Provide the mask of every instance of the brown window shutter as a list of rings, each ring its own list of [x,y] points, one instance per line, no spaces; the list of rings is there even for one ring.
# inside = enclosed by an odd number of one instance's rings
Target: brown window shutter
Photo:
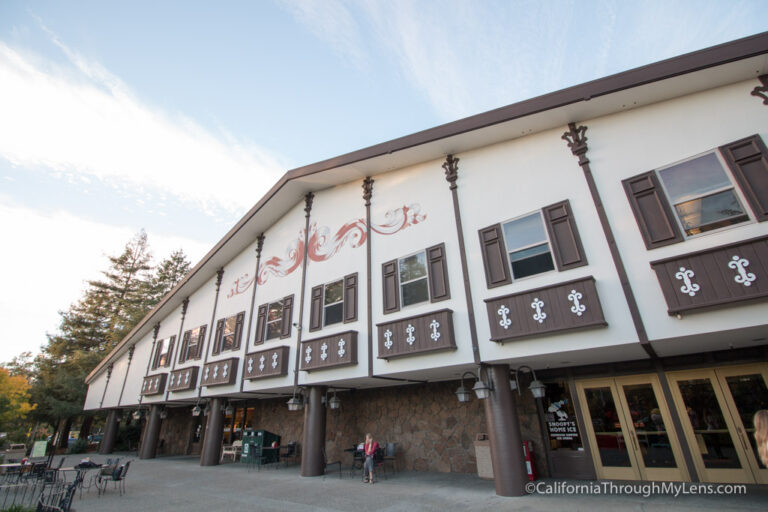
[[[170,367],[176,338],[176,336],[175,335],[170,338],[168,351],[164,367]]]
[[[157,369],[163,345],[164,340],[157,340],[155,346],[155,353],[152,364],[152,370]]]
[[[268,306],[268,304],[264,304],[259,307],[257,313],[257,323],[255,337],[255,344],[260,344],[264,342],[264,335],[266,323],[266,317]]]
[[[398,266],[396,259],[382,264],[383,288],[383,302],[384,314],[396,312],[400,310]]]
[[[512,283],[511,272],[502,235],[502,229],[500,223],[495,225],[479,230],[479,234],[482,256],[485,272],[487,287],[492,288]]]
[[[239,349],[241,345],[241,342],[243,327],[245,311],[238,313],[236,319],[235,332],[234,334],[235,336],[233,349]]]
[[[217,321],[212,352],[213,355],[219,354],[223,335],[223,331],[225,322],[225,319],[220,319]]]
[[[586,265],[587,261],[569,201],[565,201],[548,206],[542,209],[546,226],[552,246],[552,251],[559,270],[561,271]]]
[[[448,278],[445,248],[445,244],[442,243],[426,249],[430,298],[430,302],[437,302],[450,299],[450,291]]]
[[[292,295],[283,299],[282,324],[281,338],[285,338],[290,337],[291,333],[292,315],[293,302],[294,296]]]
[[[677,223],[673,212],[662,189],[659,181],[654,170],[625,180],[623,184],[633,212],[647,249],[651,249],[676,243],[683,241],[683,236]]]
[[[750,206],[759,222],[768,221],[768,151],[760,136],[754,135],[721,147],[720,150],[732,172]]]
[[[316,331],[322,328],[323,298],[324,285],[320,285],[312,288],[311,291],[310,320],[309,331]]]
[[[187,354],[191,336],[191,331],[186,331],[183,335],[178,361],[180,364],[186,361],[189,355]]]
[[[358,295],[357,293],[358,273],[354,273],[344,277],[343,312],[344,323],[353,322],[357,320]]]
[[[195,354],[190,354],[190,358],[194,357],[194,358],[198,360],[202,358],[203,348],[204,343],[207,330],[207,325],[205,325],[200,327],[198,343],[197,345]]]

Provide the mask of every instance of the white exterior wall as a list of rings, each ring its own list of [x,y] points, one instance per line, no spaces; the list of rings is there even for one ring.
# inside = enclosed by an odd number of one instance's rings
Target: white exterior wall
[[[648,262],[768,234],[768,223],[749,222],[702,234],[679,243],[649,250],[645,246],[622,185],[624,179],[678,162],[757,133],[768,142],[768,109],[749,92],[760,82],[751,80],[597,119],[586,121],[591,167],[609,217],[650,339],[654,340],[741,328],[766,323],[765,303],[748,304],[705,312],[686,314],[681,321],[667,314],[667,307],[657,277]],[[749,205],[742,199],[742,204],[748,209]]]
[[[626,347],[634,356],[643,357],[622,290],[599,220],[597,212],[582,172],[566,143],[560,138],[566,126],[460,155],[458,186],[481,356],[484,361],[527,358],[533,356],[550,355],[559,362],[567,358],[560,353],[573,351],[601,349],[614,345],[636,344],[636,347]],[[491,289],[487,288],[478,230],[531,213],[566,199],[570,201],[575,221],[589,265],[563,271],[553,271],[515,280],[509,284]],[[484,300],[568,281],[594,275],[597,290],[608,327],[516,340],[502,344],[490,341],[490,328]]]
[[[304,208],[306,203],[302,199],[283,217],[266,231],[261,258],[262,267],[271,258],[290,259],[290,249],[296,247],[295,242],[300,239],[304,240],[305,215]],[[298,322],[302,268],[300,264],[293,272],[284,276],[270,274],[266,276],[265,282],[258,284],[253,314],[257,315],[259,305],[280,300],[294,294],[293,310],[291,322]],[[290,337],[282,339],[278,338],[270,340],[258,345],[254,344],[256,325],[256,318],[253,318],[251,339],[244,343],[244,353],[282,346],[290,347],[289,354],[288,371],[286,376],[253,380],[244,382],[244,391],[265,390],[276,388],[292,387],[294,382],[295,350],[298,330],[292,326]],[[228,386],[217,386],[213,389],[218,395]],[[246,322],[251,320],[246,314]],[[241,359],[240,366],[245,363]],[[239,392],[239,381],[237,387]]]
[[[299,382],[307,384],[339,380],[345,378],[367,376],[367,298],[366,243],[354,248],[356,238],[349,237],[339,244],[338,252],[323,261],[309,260],[307,270],[303,319],[299,322],[302,327],[302,340],[310,340],[348,331],[358,331],[357,358],[358,364],[353,366],[308,372],[300,372]],[[327,228],[327,238],[324,247],[329,249],[334,246],[334,237],[343,226],[365,218],[365,207],[361,180],[319,192],[315,196],[311,213],[311,223],[323,234]],[[335,324],[313,332],[309,332],[311,309],[311,288],[339,280],[354,272],[358,273],[357,304],[358,319],[354,322]]]
[[[125,382],[125,388],[119,406],[134,406],[139,404],[141,388],[147,371],[147,365],[153,352],[153,334],[151,331],[135,345],[135,349],[132,361],[127,371],[127,378]],[[116,394],[119,398],[119,389]],[[125,357],[127,363],[127,354]],[[115,377],[113,372],[113,378]]]
[[[458,241],[451,193],[442,168],[443,160],[436,160],[374,177],[371,211],[371,220],[374,225],[386,222],[388,212],[403,206],[418,206],[420,214],[425,216],[424,220],[392,235],[372,234],[372,299],[374,366],[373,371],[374,375],[383,375],[468,364],[474,361],[472,349]],[[441,243],[445,243],[447,272],[450,290],[450,299],[434,303],[425,302],[402,308],[397,312],[383,315],[382,264],[388,261],[410,255]],[[442,309],[451,309],[453,313],[453,324],[457,350],[433,353],[387,360],[377,358],[378,334],[377,324],[428,313]]]
[[[95,378],[88,387],[83,409],[86,410],[90,410],[99,409],[101,405],[102,396],[104,392],[104,389],[107,384],[107,372],[105,371]]]

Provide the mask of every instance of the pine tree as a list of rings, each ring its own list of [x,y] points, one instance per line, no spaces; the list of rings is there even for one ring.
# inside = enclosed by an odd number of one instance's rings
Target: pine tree
[[[146,299],[150,308],[153,307],[184,278],[191,268],[191,264],[187,259],[183,251],[180,249],[174,251],[164,260],[157,266],[154,273],[149,281],[149,285],[146,292]]]

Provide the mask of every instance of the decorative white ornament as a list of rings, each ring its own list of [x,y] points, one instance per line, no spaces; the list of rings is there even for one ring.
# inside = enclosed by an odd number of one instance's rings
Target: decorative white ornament
[[[577,291],[574,288],[568,296],[568,300],[573,302],[574,305],[570,308],[571,312],[581,317],[586,310],[586,306],[580,303],[579,300],[583,298],[582,293]]]
[[[185,374],[185,385],[189,383],[190,376],[190,372],[188,369],[187,372]]]
[[[157,390],[159,385],[159,377],[155,379],[154,384],[154,389]]]
[[[271,365],[273,369],[277,367],[278,363],[278,355],[275,351],[272,356],[272,361]]]
[[[169,383],[169,387],[172,387],[174,383],[175,377],[174,373],[173,375],[172,373],[170,379]]]
[[[325,361],[328,357],[327,351],[328,347],[327,343],[323,342],[323,344],[321,346],[321,354],[320,356],[321,360]]]
[[[222,377],[225,378],[227,378],[228,372],[228,363],[225,363],[223,367]]]
[[[393,334],[388,328],[384,333],[384,336],[386,340],[384,344],[384,346],[388,349],[386,350],[390,350],[393,344],[392,340],[391,338]]]
[[[512,323],[511,319],[509,319],[507,315],[509,314],[510,310],[506,305],[501,305],[501,306],[496,313],[502,317],[500,321],[499,320],[499,325],[503,327],[506,331]]]
[[[680,269],[675,275],[676,279],[684,281],[684,285],[680,287],[680,291],[687,294],[692,297],[700,290],[700,286],[697,284],[692,282],[691,280],[695,275],[693,271],[684,267],[680,267]]]
[[[534,298],[531,304],[531,308],[535,309],[536,313],[532,316],[534,320],[541,324],[548,315],[540,309],[544,306],[544,302],[537,298]]]
[[[308,346],[305,351],[306,354],[305,361],[308,365],[311,362],[312,358],[311,356],[312,348]]]
[[[728,267],[737,271],[738,275],[734,277],[734,281],[747,287],[751,286],[751,283],[755,281],[756,277],[754,273],[747,272],[745,268],[751,263],[748,260],[737,255],[734,255],[728,265]]]
[[[437,332],[440,325],[434,318],[428,326],[432,329],[432,333],[430,334],[430,338],[436,341],[441,337],[441,333]]]
[[[145,380],[143,384],[142,391],[146,391],[147,386],[148,382],[148,381]]]
[[[219,366],[217,365],[214,366],[213,375],[213,380],[215,380],[218,378]]]
[[[209,378],[210,367],[206,367],[205,370],[204,375],[204,379],[206,382]]]
[[[346,343],[344,339],[342,337],[338,342],[338,346],[339,348],[337,353],[338,353],[339,358],[343,358],[346,353],[345,347]]]
[[[409,324],[406,329],[406,333],[408,334],[406,341],[408,344],[412,346],[415,341],[415,337],[413,335],[414,330],[415,332],[415,328],[413,325]]]

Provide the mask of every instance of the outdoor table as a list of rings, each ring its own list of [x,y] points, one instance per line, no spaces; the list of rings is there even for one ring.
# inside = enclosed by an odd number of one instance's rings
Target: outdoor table
[[[59,472],[64,472],[77,471],[75,472],[83,471],[83,478],[79,485],[80,491],[80,498],[82,498],[83,489],[89,490],[94,484],[94,478],[92,477],[89,483],[85,484],[86,476],[93,470],[101,470],[110,466],[104,465],[95,465],[97,466],[75,467],[63,467],[58,469]],[[64,478],[65,483],[67,478]]]
[[[23,464],[19,463],[6,463],[4,464],[0,464],[0,473],[6,473],[8,469],[15,468],[21,468]]]

